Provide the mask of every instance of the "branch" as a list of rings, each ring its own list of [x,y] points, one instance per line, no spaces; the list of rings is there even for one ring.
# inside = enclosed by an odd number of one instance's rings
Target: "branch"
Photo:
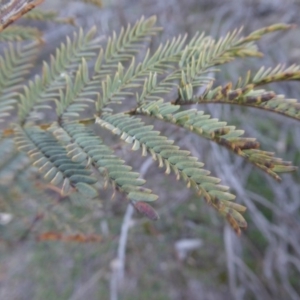
[[[20,5],[19,1],[15,5],[15,1],[11,2],[13,2],[5,5],[3,12],[2,10],[0,16],[2,24],[0,26],[0,32],[2,31],[14,22],[43,2],[45,1],[43,0],[35,0],[35,1],[28,3],[22,3],[20,7]],[[3,6],[6,4],[1,4]]]

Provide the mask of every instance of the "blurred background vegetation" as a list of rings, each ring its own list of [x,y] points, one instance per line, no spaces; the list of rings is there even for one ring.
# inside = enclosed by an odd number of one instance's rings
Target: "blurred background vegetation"
[[[55,207],[56,218],[42,220],[33,201],[43,202],[46,208],[51,206],[51,201],[38,194],[32,199],[26,199],[20,204],[27,218],[27,223],[15,228],[11,222],[0,224],[0,299],[27,300],[128,299],[170,300],[231,299],[300,299],[300,173],[285,174],[280,184],[220,147],[176,128],[157,123],[156,127],[162,130],[206,164],[207,168],[237,195],[237,201],[249,207],[246,216],[249,226],[239,239],[219,215],[172,176],[167,177],[148,159],[138,159],[125,147],[120,147],[116,139],[109,136],[105,137],[114,147],[117,153],[125,158],[127,162],[143,173],[149,184],[160,197],[155,206],[160,215],[160,220],[154,223],[147,220],[136,213],[132,215],[122,197],[118,194],[111,200],[112,190],[108,188],[102,195],[101,199],[86,203],[80,199],[75,203]],[[294,0],[184,0],[138,0],[105,0],[101,9],[78,1],[46,0],[42,7],[58,11],[61,17],[74,17],[76,25],[88,29],[96,25],[103,41],[115,30],[134,22],[142,16],[158,15],[158,24],[165,29],[149,46],[153,48],[159,43],[179,34],[193,35],[197,31],[204,31],[215,37],[222,36],[230,30],[244,26],[245,33],[276,22],[296,23],[299,27],[290,31],[267,36],[259,44],[266,57],[259,59],[250,59],[223,66],[216,79],[220,83],[235,81],[240,75],[244,76],[248,69],[257,70],[263,65],[272,67],[280,63],[288,65],[300,62],[300,1]],[[257,137],[265,150],[274,151],[280,156],[298,166],[300,161],[300,128],[296,121],[263,111],[214,104],[198,106],[213,116],[245,129],[247,135]],[[71,25],[22,21],[39,27],[44,33],[45,42],[36,65],[37,70],[61,42],[76,29]],[[61,215],[68,220],[68,226],[73,223],[91,237],[91,241],[81,243],[69,241],[43,241],[43,237],[37,235],[53,223],[59,230],[66,226],[58,221]],[[270,88],[291,98],[300,98],[299,82],[271,85]],[[126,258],[122,257],[121,232],[125,222],[128,227]],[[119,274],[122,269],[120,257],[125,261],[124,274]]]

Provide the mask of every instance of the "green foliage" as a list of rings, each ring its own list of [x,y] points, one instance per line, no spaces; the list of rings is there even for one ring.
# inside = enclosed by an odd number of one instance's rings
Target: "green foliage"
[[[16,26],[11,26],[1,33],[0,41],[3,42],[29,40],[36,40],[42,43],[42,32],[41,32],[36,28],[18,26],[14,25]]]
[[[22,87],[23,82],[23,78],[30,72],[30,68],[34,65],[31,64],[37,55],[39,49],[38,44],[34,42],[26,45],[22,45],[18,44],[15,46],[11,44],[8,44],[8,47],[4,49],[4,55],[0,59],[2,68],[0,70],[0,84],[1,88],[0,101],[0,121],[3,121],[2,117],[8,117],[8,111],[13,109],[13,104],[17,103],[18,95],[17,91]]]
[[[58,13],[54,11],[46,11],[38,9],[35,9],[24,15],[24,18],[31,20],[42,21],[49,21],[57,23],[61,23],[70,24],[74,25],[75,22],[73,18],[62,18],[58,17]]]
[[[43,66],[42,73],[25,83],[24,76],[30,72],[32,65],[28,62],[33,60],[39,48],[38,43],[10,45],[1,58],[0,83],[0,118],[5,121],[0,146],[0,153],[7,157],[0,167],[0,188],[4,191],[1,197],[3,212],[8,211],[7,204],[12,197],[13,185],[21,180],[17,198],[24,194],[40,193],[49,200],[54,192],[58,203],[49,206],[56,208],[60,201],[69,201],[96,199],[101,189],[108,184],[121,193],[141,212],[152,219],[158,219],[157,215],[148,203],[155,201],[158,197],[145,187],[146,181],[120,158],[114,152],[99,135],[97,127],[102,127],[117,135],[143,156],[150,154],[160,167],[165,167],[165,174],[175,173],[177,180],[182,180],[210,205],[225,217],[238,234],[247,224],[242,214],[247,208],[234,202],[235,196],[229,192],[229,188],[220,184],[220,179],[210,176],[210,172],[202,168],[204,164],[186,150],[181,148],[151,125],[146,125],[138,116],[144,116],[163,121],[185,129],[229,149],[277,180],[281,180],[278,173],[294,171],[296,167],[275,157],[273,153],[261,150],[255,138],[242,136],[245,132],[195,109],[186,109],[185,106],[200,103],[223,103],[255,107],[263,110],[276,112],[300,121],[300,106],[297,101],[258,87],[267,83],[300,79],[299,66],[269,68],[261,68],[253,77],[249,71],[245,78],[240,78],[235,86],[231,83],[213,88],[214,77],[218,66],[231,62],[238,58],[261,57],[255,42],[268,33],[292,28],[284,24],[273,25],[256,31],[244,37],[241,30],[236,30],[219,39],[198,33],[187,42],[187,36],[178,36],[160,45],[152,55],[149,50],[142,51],[144,47],[162,28],[155,27],[156,17],[142,18],[133,25],[121,29],[119,34],[113,33],[104,47],[94,28],[85,33],[81,28],[75,32],[72,38],[68,37]],[[30,39],[25,29],[12,26],[0,33],[1,41]],[[32,19],[57,21],[55,15],[34,11],[28,15]],[[31,189],[26,188],[26,181],[36,181],[36,186]],[[143,59],[136,58],[136,54],[144,55]],[[98,5],[100,1],[87,1]],[[172,99],[175,90],[178,98]],[[95,66],[91,75],[91,64]],[[46,117],[41,118],[45,110]]]
[[[173,112],[178,111],[180,106],[158,100],[142,105],[136,109],[136,114],[142,114],[154,117],[175,124],[193,132],[200,136],[215,142],[227,148],[236,154],[244,158],[266,172],[277,180],[281,179],[276,173],[293,171],[297,169],[288,162],[283,161],[279,158],[274,157],[274,153],[263,151],[257,148],[261,147],[255,138],[250,138],[240,137],[244,134],[244,130],[236,130],[234,126],[228,126],[226,122],[221,122],[217,119],[212,119],[209,115],[205,115],[203,111],[198,111],[195,109],[183,110],[175,114]]]

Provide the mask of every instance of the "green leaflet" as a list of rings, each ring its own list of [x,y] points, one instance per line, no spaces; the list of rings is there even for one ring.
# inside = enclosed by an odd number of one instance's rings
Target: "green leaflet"
[[[95,189],[90,186],[89,184],[83,182],[79,182],[75,184],[77,190],[83,195],[84,195],[89,198],[93,198],[97,196],[98,195]]]
[[[132,192],[131,191],[128,195],[128,198],[132,200],[138,201],[142,201],[149,202],[156,201],[158,198],[158,196],[153,194],[140,192],[136,191]]]
[[[139,50],[142,44],[149,39],[149,37],[156,34],[161,29],[154,26],[156,21],[156,17],[151,17],[145,20],[143,17],[133,26],[128,25],[126,29],[122,28],[118,36],[114,33],[112,37],[108,39],[105,53],[101,48],[94,66],[94,76],[84,82],[77,78],[76,91],[72,100],[74,103],[81,99],[90,99],[97,98],[97,106],[100,110],[105,102],[106,103],[112,101],[119,101],[125,98],[123,97],[131,94],[124,91],[120,94],[120,89],[129,88],[136,86],[132,81],[136,74],[132,74],[135,66],[134,56]],[[124,74],[124,66],[121,64],[130,60],[132,60],[131,66]],[[139,64],[136,69],[144,76],[143,70],[139,70]],[[99,93],[99,86],[102,86],[102,97]],[[116,73],[113,77],[110,74]],[[114,72],[117,68],[117,73]]]
[[[238,130],[233,126],[227,126],[227,122],[221,122],[217,119],[212,119],[209,115],[205,115],[203,111],[197,111],[193,109],[176,112],[180,107],[179,105],[173,105],[162,100],[157,101],[141,105],[136,111],[139,114],[143,114],[157,118],[175,124],[195,133],[200,136],[215,142],[241,156],[277,180],[281,178],[275,173],[295,171],[295,167],[288,162],[284,162],[280,159],[276,158],[273,153],[266,152],[259,149],[259,143],[253,138],[245,138],[240,136],[245,132],[242,130]],[[147,145],[153,147],[157,144],[151,144],[148,140]],[[172,111],[169,107],[171,108],[175,107]],[[158,148],[154,148],[155,151]]]
[[[61,140],[68,140],[71,142],[71,146],[66,145],[70,150],[67,154],[73,162],[74,158],[78,158],[78,152],[90,166],[91,165],[99,171],[103,176],[108,178],[112,185],[127,194],[127,198],[133,201],[155,201],[158,197],[150,192],[152,191],[140,187],[145,184],[145,180],[139,178],[139,173],[131,171],[131,167],[124,164],[125,162],[115,155],[111,149],[103,143],[101,139],[90,130],[83,125],[74,122],[72,123],[65,123],[61,128],[57,125],[53,124],[51,130],[56,137]],[[91,177],[79,174],[70,176],[70,180],[74,182],[78,180],[82,183],[86,183],[90,184],[94,183]]]
[[[42,36],[42,32],[36,28],[32,27],[20,26],[14,25],[9,27],[5,30],[1,32],[0,39],[1,42],[5,42],[26,41],[32,41],[34,40],[40,43],[44,42],[43,41]]]
[[[34,165],[37,167],[39,172],[44,175],[44,178],[54,185],[60,188],[63,195],[68,194],[72,189],[76,189],[80,192],[84,192],[86,190],[87,194],[85,196],[89,196],[93,194],[93,198],[97,195],[97,191],[91,185],[97,182],[97,179],[93,177],[91,171],[88,171],[83,164],[73,162],[67,155],[66,149],[58,143],[54,143],[55,141],[54,136],[48,131],[44,131],[36,127],[25,129],[16,126],[15,129],[17,134],[15,138],[15,142],[19,150],[27,149],[28,154],[33,160]]]
[[[12,44],[8,44],[8,47],[4,51],[4,55],[0,57],[0,62],[1,66],[0,73],[0,122],[2,122],[4,118],[10,115],[9,111],[14,110],[14,105],[17,101],[17,95],[16,91],[22,86],[24,78],[30,71],[33,61],[37,55],[38,51],[38,45],[36,42],[32,42],[31,44],[21,46],[19,43],[15,48]]]
[[[28,87],[24,87],[24,92],[20,95],[19,114],[19,120],[21,123],[25,122],[29,114],[38,101],[44,101],[52,99],[58,95],[58,91],[65,85],[65,78],[64,73],[72,72],[76,63],[80,63],[83,57],[88,60],[95,55],[95,51],[99,46],[98,40],[94,38],[96,31],[93,27],[88,33],[84,34],[82,28],[78,34],[74,32],[73,42],[68,36],[66,43],[61,45],[60,49],[57,49],[55,57],[52,57],[50,65],[44,63],[43,73],[41,77],[37,76],[34,81],[29,82]]]
[[[121,137],[122,138],[126,137],[126,141],[132,143],[137,140],[142,146],[144,152],[149,151],[152,155],[154,159],[158,161],[160,167],[165,166],[167,175],[173,170],[179,179],[181,176],[183,180],[187,181],[188,186],[195,188],[199,194],[202,194],[206,200],[210,204],[223,214],[227,211],[225,206],[226,206],[228,200],[233,200],[235,196],[227,192],[229,187],[219,185],[220,180],[217,178],[209,176],[209,171],[202,169],[203,164],[197,162],[197,158],[191,156],[189,151],[182,150],[171,141],[164,137],[159,136],[156,134],[151,136],[152,127],[146,127],[140,119],[122,114],[111,115],[107,114],[101,118],[97,117],[95,122],[99,125],[110,130],[114,133],[118,132]],[[230,216],[233,218],[232,223],[236,222],[239,226],[237,226],[236,231],[240,226],[245,227],[246,222],[239,213],[235,213],[234,208],[230,208],[230,212],[233,211]],[[134,136],[128,135],[132,127],[127,124],[133,124],[137,128]],[[219,205],[221,200],[223,204],[222,211]],[[121,182],[126,184],[126,180]]]
[[[10,129],[10,124],[1,132],[0,153],[3,160],[0,164],[0,180],[4,183],[17,177],[21,171],[28,174],[37,170],[49,183],[48,187],[54,186],[59,189],[62,196],[71,199],[79,198],[83,202],[96,197],[103,181],[124,194],[136,209],[154,221],[159,216],[148,203],[157,200],[158,196],[144,186],[145,180],[119,157],[114,152],[101,138],[102,130],[89,128],[95,121],[102,127],[120,136],[121,142],[131,144],[133,151],[141,150],[142,157],[150,154],[160,167],[164,167],[166,174],[174,173],[177,179],[183,180],[229,221],[238,234],[247,225],[242,215],[246,208],[234,202],[235,196],[229,192],[227,186],[220,185],[220,179],[212,176],[208,170],[203,169],[204,164],[190,154],[188,150],[182,149],[171,140],[154,129],[154,125],[145,125],[136,115],[146,115],[183,128],[229,149],[276,179],[280,179],[277,173],[295,171],[295,166],[276,157],[270,152],[262,151],[256,139],[242,136],[245,132],[195,109],[184,109],[185,105],[201,103],[223,103],[248,106],[275,112],[300,120],[300,102],[261,88],[266,83],[300,79],[299,66],[262,68],[252,76],[250,71],[235,84],[212,86],[217,66],[228,63],[237,58],[261,56],[255,42],[268,32],[289,29],[289,25],[277,24],[256,31],[246,36],[241,36],[241,30],[236,30],[218,39],[198,33],[188,41],[187,35],[180,35],[162,43],[152,54],[146,47],[152,36],[157,34],[161,29],[155,26],[156,17],[139,19],[133,26],[129,25],[107,39],[105,47],[96,36],[95,27],[85,34],[81,29],[62,44],[43,66],[42,72],[24,85],[23,78],[28,75],[38,49],[35,43],[19,46],[9,45],[1,58],[0,83],[0,121],[13,119],[10,115],[17,103],[18,113],[16,123],[21,124]],[[8,30],[1,32],[0,40],[40,38],[40,31],[11,26]],[[59,19],[53,14],[36,11],[29,14],[29,18],[68,23],[70,19]],[[135,97],[137,101],[133,105],[129,103],[127,113],[116,113],[115,106]],[[177,94],[171,103],[166,98],[176,90]],[[13,134],[17,151],[10,143]],[[39,114],[45,111],[46,120]],[[99,5],[99,1],[88,1]],[[34,168],[30,168],[29,157]]]

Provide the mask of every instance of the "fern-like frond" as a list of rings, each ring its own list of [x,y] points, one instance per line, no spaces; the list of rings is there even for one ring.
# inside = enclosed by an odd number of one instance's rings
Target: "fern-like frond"
[[[159,165],[166,168],[166,174],[174,172],[178,179],[182,179],[228,220],[237,233],[247,225],[242,215],[246,208],[233,202],[235,196],[228,192],[228,187],[220,185],[220,179],[210,176],[210,172],[204,169],[202,163],[188,151],[180,149],[174,142],[153,129],[152,125],[147,126],[135,115],[146,115],[177,125],[229,149],[277,179],[279,172],[292,171],[296,168],[265,151],[260,150],[256,139],[242,136],[244,132],[194,109],[184,110],[179,105],[216,102],[256,107],[277,112],[300,119],[299,103],[258,87],[271,82],[300,79],[299,66],[286,68],[279,66],[273,69],[261,69],[253,76],[249,73],[234,86],[230,84],[213,88],[213,75],[219,65],[231,62],[237,58],[262,56],[255,42],[267,33],[292,28],[288,25],[278,24],[253,32],[245,37],[241,35],[242,30],[236,30],[219,39],[197,33],[186,45],[187,35],[176,37],[159,46],[152,55],[149,50],[145,51],[143,59],[136,61],[135,55],[161,29],[155,26],[156,17],[142,18],[133,25],[122,28],[119,34],[114,33],[108,40],[105,48],[101,48],[100,39],[95,38],[95,28],[86,33],[81,30],[57,49],[56,54],[50,57],[49,63],[43,62],[43,72],[24,86],[22,95],[16,94],[30,65],[27,61],[33,57],[30,46],[25,46],[24,51],[13,53],[14,49],[1,58],[0,83],[0,118],[8,115],[8,111],[14,107],[16,96],[20,98],[18,109],[19,125],[4,130],[0,145],[0,153],[5,159],[0,165],[0,186],[10,175],[15,177],[22,167],[26,174],[33,170],[38,183],[61,193],[56,195],[59,202],[62,198],[72,203],[84,201],[86,197],[95,198],[98,194],[97,190],[103,182],[112,184],[113,188],[125,194],[129,201],[141,212],[153,219],[159,217],[148,203],[159,198],[144,186],[145,180],[112,151],[88,125],[94,122],[116,134],[132,146],[132,150],[142,149],[142,156],[149,152]],[[41,0],[21,0],[17,2],[11,2],[5,8],[5,18],[2,29],[37,5]],[[34,121],[36,110],[50,108],[49,100],[55,100],[57,121],[47,124],[48,119],[54,120],[52,114],[48,114],[45,123],[38,126]],[[132,98],[136,93],[137,106],[127,112],[117,114],[113,109],[105,106]],[[17,39],[27,39],[23,28],[12,27],[0,34],[0,40]],[[60,22],[73,22],[67,19],[61,20],[56,15],[37,10],[28,14],[27,18]],[[88,113],[89,105],[96,103],[95,118],[86,120],[79,120]],[[162,100],[161,96],[173,92],[177,88],[178,98],[170,103]],[[14,141],[19,152],[12,148],[12,140],[6,137],[15,135]],[[200,97],[195,91],[199,87],[207,87]],[[89,59],[94,63],[93,74],[89,74]],[[99,0],[85,0],[89,3],[100,4]],[[1,186],[0,193],[2,188],[7,192],[8,188]],[[51,183],[45,185],[44,179]],[[19,3],[11,8],[12,3]],[[29,163],[29,157],[33,167]]]
[[[24,76],[28,74],[32,66],[33,61],[37,55],[39,49],[38,44],[33,42],[29,44],[25,45],[18,44],[14,46],[10,43],[4,51],[4,55],[0,57],[0,66],[1,64],[0,73],[0,122],[3,121],[3,118],[9,115],[9,111],[13,109],[18,95],[17,92],[20,88],[22,83],[24,79]]]
[[[147,80],[147,94],[151,94],[149,87],[150,84],[154,94],[163,93],[169,93],[173,86],[173,84],[169,82],[178,78],[174,75],[178,73],[178,65],[181,66],[189,59],[192,53],[200,52],[208,42],[213,39],[202,34],[199,37],[197,34],[183,50],[183,46],[186,39],[186,36],[174,38],[163,46],[161,44],[151,57],[148,50],[143,61],[134,68],[134,60],[125,72],[119,68],[113,79],[107,78],[103,92],[103,99],[99,98],[102,103],[100,104],[107,104],[114,94],[116,95],[125,89],[140,87],[145,79],[147,75],[151,81]],[[173,68],[177,69],[171,73],[171,75],[167,76],[161,85],[156,83],[156,74],[162,74],[166,73]],[[109,84],[115,81],[118,77],[119,86]],[[146,96],[145,92],[143,96],[138,98],[138,102],[141,102]],[[127,74],[124,79],[123,73]]]
[[[253,108],[254,107],[281,114],[295,119],[300,120],[300,102],[295,99],[287,99],[282,95],[278,95],[277,97],[269,101],[262,103],[259,105],[253,105]]]
[[[253,107],[281,114],[285,116],[300,120],[300,103],[295,99],[287,99],[282,95],[277,95],[272,91],[267,91],[262,89],[256,90],[254,88],[255,84],[249,84],[242,88],[232,89],[232,85],[230,82],[229,84],[212,89],[209,86],[207,89],[200,97],[192,97],[190,101],[182,100],[178,100],[174,103],[181,104],[204,103],[217,103],[234,104]]]
[[[109,37],[106,47],[105,53],[99,53],[98,59],[95,65],[95,73],[101,78],[105,77],[108,74],[112,67],[116,68],[119,62],[123,62],[131,60],[133,56],[137,54],[141,45],[143,45],[145,41],[149,41],[151,36],[155,35],[161,29],[158,27],[154,27],[157,17],[153,16],[147,19],[143,17],[138,21],[136,22],[134,26],[128,25],[126,29],[122,28],[118,36],[114,31],[112,37]]]
[[[36,109],[39,108],[38,102],[46,101],[58,96],[59,96],[58,90],[65,86],[65,74],[73,71],[81,61],[83,57],[89,59],[95,55],[95,49],[99,48],[98,39],[94,38],[96,31],[95,27],[87,33],[84,33],[82,29],[78,33],[74,33],[73,41],[67,37],[66,44],[62,44],[60,48],[56,50],[56,56],[51,56],[51,62],[49,66],[45,61],[44,63],[42,76],[37,76],[34,81],[29,82],[28,86],[24,87],[24,93],[20,96],[19,115],[19,119],[22,125],[24,123],[36,104]]]
[[[180,60],[183,46],[187,36],[178,36],[180,37],[174,38],[170,41],[168,40],[165,45],[160,45],[153,55],[150,56],[150,50],[147,51],[143,61],[136,66],[135,67],[135,62],[134,58],[125,73],[123,67],[120,63],[113,79],[107,76],[106,81],[102,85],[102,90],[103,96],[99,97],[98,110],[119,95],[122,94],[126,95],[125,90],[140,87],[142,86],[145,76],[151,76],[151,80],[156,80],[156,74],[163,74],[169,71]],[[191,46],[195,47],[195,45],[199,46],[194,40]],[[115,100],[123,100],[120,97]],[[153,82],[150,86],[154,86]],[[154,75],[152,76],[153,71]]]
[[[238,155],[244,158],[270,175],[277,180],[281,178],[275,173],[282,172],[289,172],[294,171],[297,167],[292,166],[290,162],[286,162],[273,156],[275,154],[258,149],[260,146],[256,139],[243,137],[244,131],[235,129],[235,126],[228,126],[226,122],[221,122],[217,119],[211,118],[210,115],[205,115],[203,111],[198,111],[195,109],[185,110],[177,112],[180,108],[180,106],[163,102],[163,100],[144,104],[138,108],[134,113],[148,115],[175,124],[193,132],[200,136],[215,142],[222,146],[224,146]]]
[[[170,41],[167,41],[165,45],[160,45],[151,57],[149,50],[147,51],[143,61],[136,66],[135,65],[135,61],[133,58],[132,62],[125,72],[123,66],[119,64],[117,71],[113,77],[115,78],[107,77],[102,88],[103,96],[101,100],[104,104],[106,104],[113,99],[114,95],[118,95],[120,93],[124,94],[124,90],[129,89],[136,88],[142,86],[145,76],[147,76],[153,72],[156,74],[163,74],[169,71],[174,65],[174,64],[179,62],[181,55],[183,46],[187,36],[180,37],[174,38]],[[114,82],[120,82],[117,86]]]
[[[112,97],[117,98],[117,94],[120,94],[121,90],[123,95],[128,95],[123,89],[136,87],[140,86],[133,81],[136,77],[134,55],[138,52],[141,45],[148,40],[150,36],[156,34],[161,28],[154,27],[156,20],[155,16],[147,19],[142,18],[132,27],[129,25],[126,30],[122,29],[118,36],[114,33],[113,37],[109,38],[105,54],[102,48],[100,51],[96,63],[95,61],[94,76],[90,79],[80,83],[83,85],[79,88],[76,88],[77,92],[73,94],[74,102],[78,102],[81,99],[92,99],[98,98],[98,107],[102,107],[104,103],[113,101]],[[173,41],[171,45],[164,48],[160,47],[159,51],[156,55],[167,56],[174,56],[175,49],[180,47],[184,42],[180,39]],[[124,73],[124,66],[121,64],[131,59],[132,61],[128,69]],[[103,94],[100,98],[99,90],[100,85],[102,88]],[[110,73],[115,73],[114,78],[111,78]],[[139,64],[136,69],[140,69],[141,64]],[[83,65],[80,69],[85,69]],[[143,69],[138,73],[143,73]],[[76,84],[80,84],[78,80]]]
[[[267,68],[267,69],[263,66],[259,69],[255,75],[251,76],[251,72],[249,70],[245,79],[240,78],[236,86],[236,88],[240,88],[244,87],[249,84],[252,84],[256,86],[264,85],[270,83],[278,82],[283,81],[290,81],[295,80],[299,81],[300,79],[300,66],[295,64],[288,67],[279,64],[274,68]]]
[[[106,50],[101,49],[98,56],[94,69],[94,76],[89,84],[96,84],[95,80],[99,85],[99,80],[103,79],[108,75],[112,73],[117,68],[119,63],[123,63],[132,60],[135,55],[139,52],[140,48],[145,42],[150,40],[151,36],[155,35],[161,28],[154,26],[156,22],[156,18],[157,17],[153,16],[147,19],[143,17],[138,21],[136,22],[134,26],[128,25],[126,29],[122,28],[118,36],[114,31],[112,37],[109,37],[106,47]]]
[[[74,26],[75,22],[73,18],[61,18],[59,17],[57,12],[53,11],[46,11],[38,9],[34,9],[25,15],[24,18],[31,20],[44,21],[50,21],[56,23],[70,24]]]
[[[33,27],[21,26],[13,25],[8,28],[0,34],[0,42],[9,42],[20,41],[33,40],[37,40],[39,43],[43,43],[42,34],[42,32],[38,30],[39,29]]]
[[[70,118],[79,117],[80,113],[87,107],[89,102],[95,103],[94,101],[88,98],[88,94],[85,94],[85,98],[77,98],[78,95],[86,85],[89,79],[89,75],[87,63],[85,59],[83,58],[78,70],[77,71],[75,76],[73,80],[69,75],[65,75],[66,83],[66,87],[65,91],[60,90],[60,95],[59,100],[56,100],[56,112],[59,119],[67,120]]]
[[[180,65],[181,69],[188,66],[191,70],[188,72],[194,77],[205,71],[209,68],[228,63],[237,58],[244,57],[259,57],[263,55],[259,51],[254,41],[259,40],[264,34],[280,30],[285,30],[291,27],[285,24],[277,24],[262,29],[261,31],[256,31],[245,37],[241,37],[242,28],[238,30],[234,30],[232,33],[228,33],[225,37],[222,37],[215,41],[216,40],[211,39],[205,42],[204,47],[200,47],[200,51],[195,51],[189,54],[188,48],[182,55]],[[191,79],[189,83],[192,83]]]
[[[105,82],[102,85],[102,90],[103,96],[98,98],[99,100],[96,111],[101,111],[102,106],[112,101],[117,97],[117,101],[123,99],[119,96],[125,94],[125,90],[145,86],[141,97],[137,96],[137,101],[142,102],[148,95],[151,100],[158,98],[150,93],[153,89],[153,94],[167,93],[172,89],[173,85],[169,83],[159,86],[156,80],[158,74],[166,74],[172,69],[176,69],[181,63],[183,53],[189,54],[195,52],[195,48],[198,51],[203,48],[206,42],[212,38],[206,37],[204,33],[200,35],[196,34],[192,40],[188,44],[185,49],[183,49],[184,43],[186,39],[186,35],[177,37],[167,41],[165,45],[160,45],[153,55],[150,55],[150,51],[148,50],[142,62],[135,67],[135,63],[134,59],[125,72],[123,70],[123,66],[119,65],[114,77],[115,78],[107,77]]]
[[[95,135],[92,130],[81,124],[74,122],[63,123],[61,127],[57,125],[56,128],[52,126],[53,132],[57,139],[66,143],[67,155],[74,161],[86,165],[91,165],[98,170],[111,185],[116,189],[126,194],[128,199],[134,204],[137,202],[151,202],[157,200],[157,195],[154,195],[150,189],[142,187],[146,181],[140,178],[140,174],[132,171],[132,167],[125,165],[125,161],[121,159],[113,153],[112,149],[103,143],[100,137]]]
[[[74,35],[74,41],[72,44],[68,38],[67,45],[62,45],[60,50],[57,50],[56,57],[52,59],[51,65],[44,63],[44,68],[42,77],[37,77],[34,82],[29,83],[29,89],[25,88],[25,92],[21,97],[21,102],[19,118],[24,121],[37,101],[47,100],[60,95],[56,92],[65,85],[66,81],[71,82],[67,78],[69,72],[74,70],[74,66],[80,62],[83,57],[87,59],[94,54],[93,50],[99,47],[96,41],[92,39],[96,30],[92,29],[89,33],[85,35],[80,31],[79,36]],[[115,63],[119,61],[125,61],[132,57],[137,51],[138,47],[153,34],[154,34],[160,29],[153,26],[157,18],[153,17],[145,20],[143,18],[132,27],[128,26],[126,30],[121,30],[118,39],[116,35],[109,39],[105,55],[101,50],[96,63],[96,69],[100,68],[101,70],[97,76],[102,77],[103,74],[108,72]],[[79,99],[86,97],[86,93],[91,94],[91,85],[96,82],[86,80],[81,88],[76,88]],[[97,89],[99,85],[99,78],[97,78]],[[102,64],[103,55],[106,63]],[[78,68],[82,71],[85,67],[83,66]],[[46,107],[37,105],[35,108]],[[74,102],[76,94],[73,93]],[[82,88],[84,93],[79,93]],[[101,67],[98,65],[100,60]]]
[[[33,164],[44,177],[47,180],[53,185],[58,186],[61,190],[61,194],[64,195],[70,193],[75,190],[79,191],[83,196],[87,196],[92,198],[97,196],[97,192],[92,185],[97,182],[97,178],[92,175],[90,170],[86,169],[84,165],[77,162],[72,161],[67,155],[66,149],[61,145],[58,142],[54,137],[51,132],[42,130],[38,127],[21,128],[20,126],[16,126],[15,129],[16,134],[15,141],[19,151],[25,151],[31,159]]]
[[[158,161],[160,167],[166,166],[166,174],[170,174],[172,170],[176,175],[178,179],[182,179],[187,182],[188,186],[196,189],[199,195],[203,196],[207,202],[224,215],[231,224],[238,234],[240,232],[240,227],[246,227],[246,222],[239,212],[244,212],[245,208],[237,204],[230,202],[235,199],[234,195],[228,192],[229,187],[219,185],[220,179],[209,176],[210,172],[202,168],[204,164],[197,161],[196,157],[191,156],[189,151],[182,150],[177,146],[173,145],[173,141],[163,136],[157,131],[153,131],[153,125],[145,126],[140,119],[124,115],[123,113],[112,115],[106,115],[96,118],[96,123],[116,134],[120,135],[122,139],[129,143],[133,143],[132,150],[142,149],[142,155],[146,155],[147,151],[152,154],[153,159]]]
[[[87,98],[97,97],[98,101],[96,111],[101,111],[102,107],[113,101],[119,101],[132,93],[125,93],[125,90],[140,87],[146,76],[150,76],[149,80],[145,83],[147,88],[145,94],[145,85],[142,97],[138,97],[138,102],[141,102],[149,96],[151,100],[157,100],[158,95],[164,93],[169,93],[176,84],[174,80],[181,80],[179,88],[179,92],[181,96],[188,100],[193,94],[194,87],[202,86],[211,83],[213,79],[209,76],[208,72],[212,72],[211,67],[229,62],[238,57],[251,56],[260,56],[256,46],[253,41],[258,39],[259,34],[250,35],[246,37],[240,37],[240,31],[237,30],[223,38],[220,38],[217,42],[203,34],[195,36],[183,50],[183,47],[186,36],[175,38],[171,41],[169,41],[163,46],[161,45],[151,57],[148,50],[144,60],[135,67],[135,62],[134,58],[126,71],[121,63],[121,61],[129,57],[120,56],[117,65],[113,59],[113,67],[117,68],[116,73],[112,76],[108,75],[111,65],[110,61],[107,57],[111,51],[106,50],[105,59],[101,50],[95,68],[95,75],[83,90],[79,93],[78,98]],[[177,68],[163,80],[158,83],[156,81],[156,74],[164,74],[177,64]],[[277,25],[269,28],[267,31],[271,31],[287,29],[289,26]],[[111,46],[112,40],[118,40],[115,36],[108,43],[108,48],[117,48]],[[99,82],[102,78],[102,93],[99,94]],[[92,90],[95,89],[94,96]],[[103,58],[105,62],[102,64]]]
[[[258,50],[254,41],[259,40],[265,33],[289,29],[291,27],[283,24],[279,24],[264,28],[262,31],[252,33],[245,37],[241,37],[241,29],[228,34],[224,37],[216,41],[209,37],[202,35],[200,37],[196,36],[186,47],[182,53],[176,69],[158,83],[152,86],[142,98],[138,98],[139,103],[147,99],[146,95],[157,94],[167,94],[176,86],[178,86],[179,101],[190,101],[193,97],[195,87],[204,86],[212,83],[214,79],[210,77],[210,73],[218,71],[216,66],[230,62],[237,58],[244,57],[259,57],[262,55]],[[180,80],[180,84],[178,85],[178,80]]]

